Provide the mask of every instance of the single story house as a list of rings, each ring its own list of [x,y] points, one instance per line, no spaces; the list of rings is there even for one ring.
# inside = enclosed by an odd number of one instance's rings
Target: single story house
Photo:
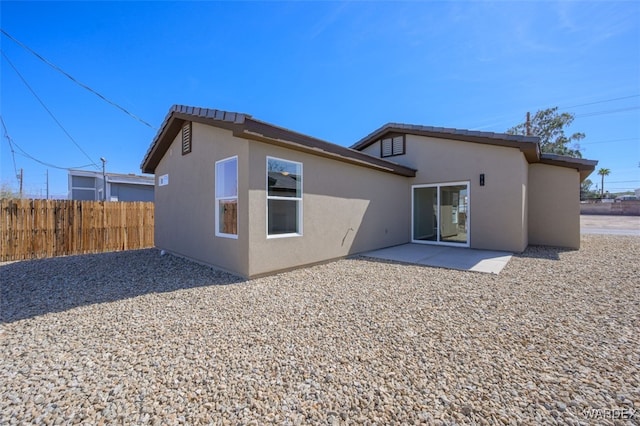
[[[68,173],[68,199],[73,200],[96,201],[106,200],[109,201],[154,201],[154,191],[155,181],[153,176],[144,176],[132,174],[110,173],[105,173],[103,177],[102,172],[70,169]],[[107,192],[103,196],[103,191]]]
[[[578,248],[580,243],[579,204],[580,183],[595,169],[596,161],[541,154],[537,137],[387,123],[349,148],[340,146],[261,121],[246,114],[177,105],[171,108],[142,162],[142,172],[156,174],[155,211],[155,243],[158,248],[250,278],[363,252],[410,242],[520,252],[530,244]]]

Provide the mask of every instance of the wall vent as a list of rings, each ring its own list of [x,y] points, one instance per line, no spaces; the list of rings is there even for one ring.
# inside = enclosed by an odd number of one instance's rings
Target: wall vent
[[[182,155],[190,153],[192,149],[192,122],[185,122],[182,128]]]

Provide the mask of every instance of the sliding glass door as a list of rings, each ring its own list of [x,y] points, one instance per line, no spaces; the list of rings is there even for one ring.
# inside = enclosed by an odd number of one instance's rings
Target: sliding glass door
[[[416,185],[412,187],[412,242],[464,246],[469,246],[468,216],[469,212],[469,182],[453,182],[449,183],[426,185]]]

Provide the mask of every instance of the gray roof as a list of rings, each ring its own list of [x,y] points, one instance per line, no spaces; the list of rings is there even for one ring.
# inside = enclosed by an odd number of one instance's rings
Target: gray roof
[[[105,175],[107,181],[113,183],[135,184],[140,185],[149,185],[153,186],[155,182],[154,176],[144,175],[137,175],[132,173],[124,174],[122,173],[106,172]],[[69,169],[68,174],[74,176],[96,177],[102,179],[103,175],[101,171],[96,171],[76,169]]]
[[[174,105],[167,115],[146,154],[141,165],[143,173],[154,173],[157,166],[185,121],[192,121],[230,130],[236,137],[255,140],[309,153],[315,155],[331,158],[337,160],[403,176],[415,177],[416,170],[345,147],[318,139],[255,119],[251,115],[240,113],[179,105]]]
[[[397,123],[387,123],[351,146],[352,149],[361,150],[372,144],[387,134],[391,133],[412,134],[443,139],[451,139],[455,140],[518,148],[522,151],[529,162],[536,161],[539,157],[539,138],[535,136],[530,136],[514,135],[503,133],[486,132],[452,128],[438,127]]]
[[[594,169],[597,161],[540,153],[539,138],[535,136],[527,136],[449,128],[395,123],[386,124],[348,148],[315,138],[256,119],[248,114],[180,105],[174,105],[169,111],[143,159],[141,166],[143,173],[154,173],[156,168],[185,121],[192,121],[230,130],[234,136],[244,139],[250,139],[362,166],[407,177],[415,177],[416,170],[360,151],[388,134],[409,134],[500,146],[517,148],[522,152],[529,163],[541,163],[577,169],[580,173],[581,179],[585,179]]]
[[[580,174],[581,181],[587,178],[593,171],[598,163],[598,161],[564,156],[555,154],[541,153],[539,162],[545,164],[554,165],[563,167],[574,168],[578,170]]]
[[[521,150],[529,163],[541,163],[577,169],[580,173],[581,180],[585,179],[595,168],[597,161],[551,154],[541,153],[539,146],[540,139],[536,136],[528,136],[489,132],[476,131],[452,128],[437,127],[396,123],[388,123],[368,135],[350,147],[354,149],[361,150],[390,134],[408,134],[454,140],[517,148]]]

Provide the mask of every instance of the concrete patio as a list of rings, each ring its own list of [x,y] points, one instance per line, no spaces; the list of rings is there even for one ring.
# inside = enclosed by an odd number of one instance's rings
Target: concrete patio
[[[379,259],[428,266],[495,274],[499,274],[512,257],[512,253],[500,251],[481,250],[458,247],[417,244],[411,243],[363,253],[363,256]]]

